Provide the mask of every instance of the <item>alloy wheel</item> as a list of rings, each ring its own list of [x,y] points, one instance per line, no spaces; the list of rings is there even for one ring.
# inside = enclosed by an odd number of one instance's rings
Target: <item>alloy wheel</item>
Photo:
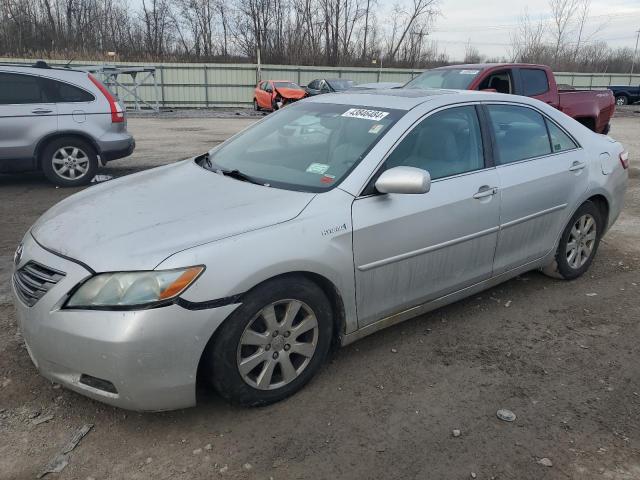
[[[80,148],[72,146],[67,146],[57,149],[53,156],[52,159],[53,170],[57,175],[66,180],[76,180],[86,175],[89,170],[90,163],[90,159],[86,153]]]
[[[585,214],[578,218],[571,229],[567,243],[565,252],[568,265],[573,269],[578,269],[586,263],[592,254],[596,242],[597,234],[596,222],[593,216],[589,214]]]
[[[261,310],[249,322],[240,339],[237,352],[237,364],[238,370],[245,383],[260,390],[272,390],[280,388],[296,379],[309,364],[317,348],[319,332],[318,322],[315,314],[309,306],[299,300],[287,299],[272,303]]]

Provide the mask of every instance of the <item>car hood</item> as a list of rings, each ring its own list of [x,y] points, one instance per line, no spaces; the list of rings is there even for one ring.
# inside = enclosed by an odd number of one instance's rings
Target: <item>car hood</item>
[[[306,94],[307,93],[303,90],[299,89],[283,88],[278,88],[280,87],[276,88],[277,91],[282,97],[292,99],[298,99],[303,98]]]
[[[131,175],[89,188],[64,200],[45,213],[32,228],[31,233],[42,246],[62,255],[83,262],[96,271],[112,271],[153,269],[167,257],[181,250],[287,221],[297,216],[313,198],[314,194],[265,187],[241,181],[203,169],[193,161],[189,160]]]

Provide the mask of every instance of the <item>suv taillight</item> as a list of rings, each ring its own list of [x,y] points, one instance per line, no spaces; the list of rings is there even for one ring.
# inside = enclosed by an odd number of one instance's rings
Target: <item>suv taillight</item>
[[[629,165],[629,155],[627,151],[622,151],[619,156],[620,162],[622,166],[624,169],[628,169]]]
[[[91,74],[88,74],[89,79],[94,83],[108,101],[110,107],[111,117],[112,123],[120,123],[124,122],[125,118],[124,110],[120,104],[107,88],[97,79]]]

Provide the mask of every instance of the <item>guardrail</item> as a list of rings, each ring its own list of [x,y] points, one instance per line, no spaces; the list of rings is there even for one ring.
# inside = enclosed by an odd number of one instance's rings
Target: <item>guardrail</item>
[[[244,107],[252,104],[253,91],[258,78],[258,69],[256,64],[239,64],[119,62],[114,66],[121,67],[141,66],[155,67],[161,108],[180,107],[205,108],[210,107]],[[349,78],[358,83],[385,82],[406,82],[423,71],[415,69],[343,67],[325,67],[282,65],[261,65],[261,78],[289,80],[304,85],[316,78]],[[556,79],[559,84],[571,85],[579,89],[590,89],[605,88],[610,85],[623,85],[640,84],[640,74],[586,73],[556,72]],[[155,85],[150,81],[136,86],[142,100],[150,102],[155,101]],[[70,62],[70,67],[77,68],[103,66],[103,62]],[[5,58],[0,61],[9,63],[32,64],[34,60]],[[67,61],[47,61],[52,65],[67,65]],[[132,86],[136,83],[133,78],[131,82],[122,81],[123,86]]]

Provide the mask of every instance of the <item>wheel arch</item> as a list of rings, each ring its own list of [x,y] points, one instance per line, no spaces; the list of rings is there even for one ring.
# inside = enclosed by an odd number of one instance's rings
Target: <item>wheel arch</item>
[[[605,226],[605,230],[603,232],[608,228],[609,222],[609,215],[610,209],[609,200],[602,194],[598,193],[598,194],[593,195],[584,201],[590,201],[596,205],[602,216],[602,219]]]
[[[239,299],[238,303],[242,303],[244,297],[248,295],[257,288],[262,286],[267,283],[293,277],[302,277],[308,279],[319,287],[327,297],[331,305],[333,313],[333,328],[332,349],[338,349],[342,337],[346,332],[346,312],[343,299],[337,286],[325,276],[311,271],[301,270],[299,271],[292,271],[276,275],[261,281],[242,294]],[[197,369],[197,384],[201,384],[202,380],[202,375],[206,373],[206,359],[211,346],[215,341],[217,336],[221,329],[222,324],[230,320],[228,316],[216,329],[211,335],[203,351],[200,356]]]
[[[575,120],[582,124],[584,126],[588,128],[593,131],[595,131],[596,127],[596,117],[592,116],[582,116],[580,117],[576,117]]]
[[[94,149],[97,155],[101,156],[101,151],[95,139],[85,133],[76,131],[57,131],[42,138],[38,143],[34,152],[34,155],[36,163],[36,168],[40,170],[42,169],[41,160],[41,154],[44,149],[50,142],[60,138],[66,138],[70,137],[79,139],[89,143]]]

